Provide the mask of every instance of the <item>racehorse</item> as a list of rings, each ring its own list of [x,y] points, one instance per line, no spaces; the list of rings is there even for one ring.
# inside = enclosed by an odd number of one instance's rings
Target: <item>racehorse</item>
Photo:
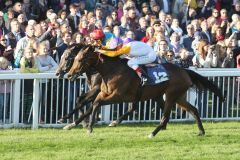
[[[93,104],[93,111],[88,111],[73,123],[68,125],[71,127],[75,126],[81,122],[84,118],[92,113],[88,127],[88,132],[91,133],[93,129],[93,124],[95,120],[95,115],[98,107],[105,105],[114,103],[131,102],[135,103],[139,101],[144,101],[150,99],[156,99],[160,97],[165,93],[165,100],[162,118],[157,128],[148,136],[151,137],[155,136],[158,132],[166,127],[169,120],[171,110],[175,103],[177,103],[187,111],[191,113],[197,122],[199,130],[199,135],[204,135],[205,133],[199,114],[196,108],[186,101],[185,96],[184,96],[188,89],[194,85],[195,85],[199,88],[204,88],[208,89],[219,97],[220,101],[224,101],[224,97],[222,94],[220,89],[214,84],[206,78],[202,76],[191,70],[184,69],[170,63],[162,64],[165,68],[170,78],[169,80],[159,84],[152,86],[148,85],[146,86],[142,86],[139,78],[135,72],[131,69],[117,57],[108,57],[100,54],[96,51],[94,46],[89,45],[89,46],[79,52],[75,59],[72,67],[68,73],[69,80],[76,74],[81,74],[87,71],[91,68],[93,68],[100,73],[102,77],[101,90],[97,96]]]
[[[97,95],[100,91],[100,88],[102,80],[100,74],[98,73],[93,73],[89,71],[86,72],[88,83],[88,85],[90,90],[77,98],[76,103],[76,107],[74,110],[60,118],[57,123],[62,123],[65,121],[64,120],[68,119],[75,113],[79,110],[81,115],[82,113],[83,115],[82,107],[87,104],[94,101]],[[70,69],[73,63],[74,59],[78,53],[83,47],[83,45],[82,44],[78,45],[74,44],[70,46],[64,51],[62,58],[61,56],[61,58],[59,66],[56,72],[56,76],[58,76],[58,78],[63,78],[64,74],[68,72]],[[123,119],[136,109],[136,104],[130,104],[129,109],[126,113],[121,116],[117,120],[112,122],[109,126],[115,126],[120,123],[121,123]],[[87,125],[85,121],[82,122],[83,126],[86,127]],[[77,75],[73,78],[75,79],[79,76]],[[68,127],[64,127],[64,129],[69,129]],[[91,110],[91,108],[88,109]]]
[[[83,114],[82,106],[83,106],[93,101],[100,90],[101,78],[100,74],[95,74],[88,72],[86,74],[88,78],[88,85],[90,89],[89,91],[78,97],[77,96],[76,103],[76,108],[74,108],[74,110],[60,118],[58,121],[58,123],[62,123],[65,121],[64,120],[68,119],[75,113],[79,110],[80,114]],[[56,76],[59,78],[63,78],[63,77],[70,69],[73,63],[74,59],[78,53],[84,46],[83,44],[72,44],[65,50],[61,58],[58,69],[56,71]],[[82,124],[85,128],[87,125],[87,124],[84,120]]]

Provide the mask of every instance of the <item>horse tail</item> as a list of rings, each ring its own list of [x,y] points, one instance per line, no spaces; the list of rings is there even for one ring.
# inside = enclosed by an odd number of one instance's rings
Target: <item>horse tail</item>
[[[221,102],[224,102],[226,98],[224,96],[222,93],[222,92],[217,85],[216,85],[205,77],[204,77],[197,73],[189,69],[185,69],[188,74],[190,77],[193,83],[194,84],[198,87],[196,88],[203,88],[208,89],[216,95],[218,96]]]

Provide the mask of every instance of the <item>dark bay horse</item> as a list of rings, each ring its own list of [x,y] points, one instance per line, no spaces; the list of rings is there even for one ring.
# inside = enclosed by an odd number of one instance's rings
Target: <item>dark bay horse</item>
[[[202,76],[191,70],[184,69],[179,67],[172,64],[163,64],[168,73],[171,79],[157,85],[151,86],[141,86],[140,80],[135,72],[131,69],[117,57],[112,58],[100,54],[95,52],[95,47],[91,46],[88,46],[77,55],[75,59],[72,67],[68,73],[68,77],[71,79],[74,74],[83,73],[90,69],[88,68],[93,68],[100,73],[102,77],[101,90],[97,96],[93,104],[93,110],[87,112],[72,124],[68,124],[72,127],[80,123],[84,118],[92,113],[88,128],[89,133],[93,132],[92,131],[93,124],[95,120],[95,115],[98,107],[105,105],[114,103],[131,102],[144,101],[150,99],[156,99],[160,97],[165,93],[165,100],[162,119],[157,127],[148,137],[154,137],[161,129],[165,129],[169,120],[171,110],[175,103],[178,103],[186,111],[190,112],[193,116],[197,122],[199,130],[199,135],[204,135],[205,133],[202,123],[200,119],[199,114],[196,108],[186,101],[185,94],[189,88],[195,85],[199,88],[205,88],[216,94],[222,102],[224,98],[222,94],[220,89],[214,84],[206,78]]]
[[[58,123],[61,123],[65,121],[63,120],[69,119],[75,113],[80,110],[80,114],[83,114],[83,110],[81,108],[85,105],[89,103],[94,101],[97,95],[100,91],[101,79],[101,77],[99,73],[95,73],[88,71],[86,72],[88,85],[90,89],[89,91],[76,98],[76,108],[75,108],[69,113],[65,115],[58,120]],[[85,45],[81,44],[72,44],[74,45],[70,45],[64,52],[62,56],[57,70],[56,71],[56,76],[59,78],[63,78],[63,77],[70,69],[71,68],[74,61],[74,59],[78,53]],[[83,126],[87,126],[86,122],[84,120],[83,122]],[[76,75],[76,79],[78,76],[79,75]]]
[[[69,113],[65,115],[58,120],[58,123],[63,123],[64,121],[65,120],[70,118],[75,113],[79,110],[81,115],[83,112],[82,107],[94,101],[97,95],[100,91],[100,88],[102,81],[101,75],[98,73],[92,72],[92,70],[87,70],[86,73],[88,85],[90,90],[87,92],[78,97],[77,98],[76,103],[76,107]],[[56,72],[56,76],[58,76],[58,78],[63,78],[64,75],[69,71],[72,66],[74,59],[77,55],[80,50],[83,49],[84,45],[82,44],[73,44],[68,47],[64,52],[62,57],[61,58],[59,66]],[[120,123],[121,123],[123,119],[136,109],[136,104],[130,104],[128,112],[127,112],[121,116],[117,120],[112,122],[109,126],[115,126]],[[87,126],[86,122],[84,121],[82,122],[83,126]],[[74,81],[78,76],[77,73],[74,77]],[[69,129],[71,128],[65,127],[63,128],[65,129]],[[91,107],[88,109],[91,110]]]

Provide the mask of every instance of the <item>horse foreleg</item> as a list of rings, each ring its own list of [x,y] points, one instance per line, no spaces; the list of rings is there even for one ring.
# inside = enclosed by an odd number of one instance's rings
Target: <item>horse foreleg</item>
[[[92,113],[89,119],[89,124],[87,129],[89,134],[92,133],[93,129],[93,127],[95,120],[97,110],[100,106],[100,103],[98,102],[94,102],[92,108]]]
[[[135,110],[136,110],[137,106],[137,103],[131,103],[131,105],[129,107],[128,111],[121,116],[120,117],[120,118],[114,121],[112,121],[109,125],[110,127],[114,127],[122,122],[123,120],[124,119],[128,116]]]
[[[180,98],[177,102],[182,107],[192,115],[197,122],[199,130],[199,135],[201,136],[205,134],[205,131],[202,124],[199,114],[197,109],[188,102],[186,101],[185,97]]]
[[[67,125],[62,129],[67,129],[67,130],[71,129],[71,128],[76,126],[81,122],[87,117],[91,114],[92,110],[92,106],[89,108],[88,109],[84,114],[80,116],[81,117],[77,119],[72,123]]]
[[[62,117],[62,118],[57,121],[60,123],[61,123],[65,120],[68,119],[75,113],[79,110],[80,114],[83,115],[83,110],[81,108],[87,104],[91,102],[95,99],[97,94],[98,94],[100,90],[99,87],[94,87],[93,89],[82,95],[77,98],[76,103],[77,105],[75,109],[66,115]],[[85,120],[84,122],[83,120],[84,124],[86,124]]]

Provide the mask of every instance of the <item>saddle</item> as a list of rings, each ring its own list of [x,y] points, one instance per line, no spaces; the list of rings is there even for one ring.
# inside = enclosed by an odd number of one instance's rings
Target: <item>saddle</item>
[[[155,85],[166,81],[169,80],[169,76],[168,73],[167,73],[165,68],[161,64],[151,63],[153,64],[140,65],[140,67],[143,71],[144,77],[148,78],[147,79],[145,83],[143,84],[146,85]]]

